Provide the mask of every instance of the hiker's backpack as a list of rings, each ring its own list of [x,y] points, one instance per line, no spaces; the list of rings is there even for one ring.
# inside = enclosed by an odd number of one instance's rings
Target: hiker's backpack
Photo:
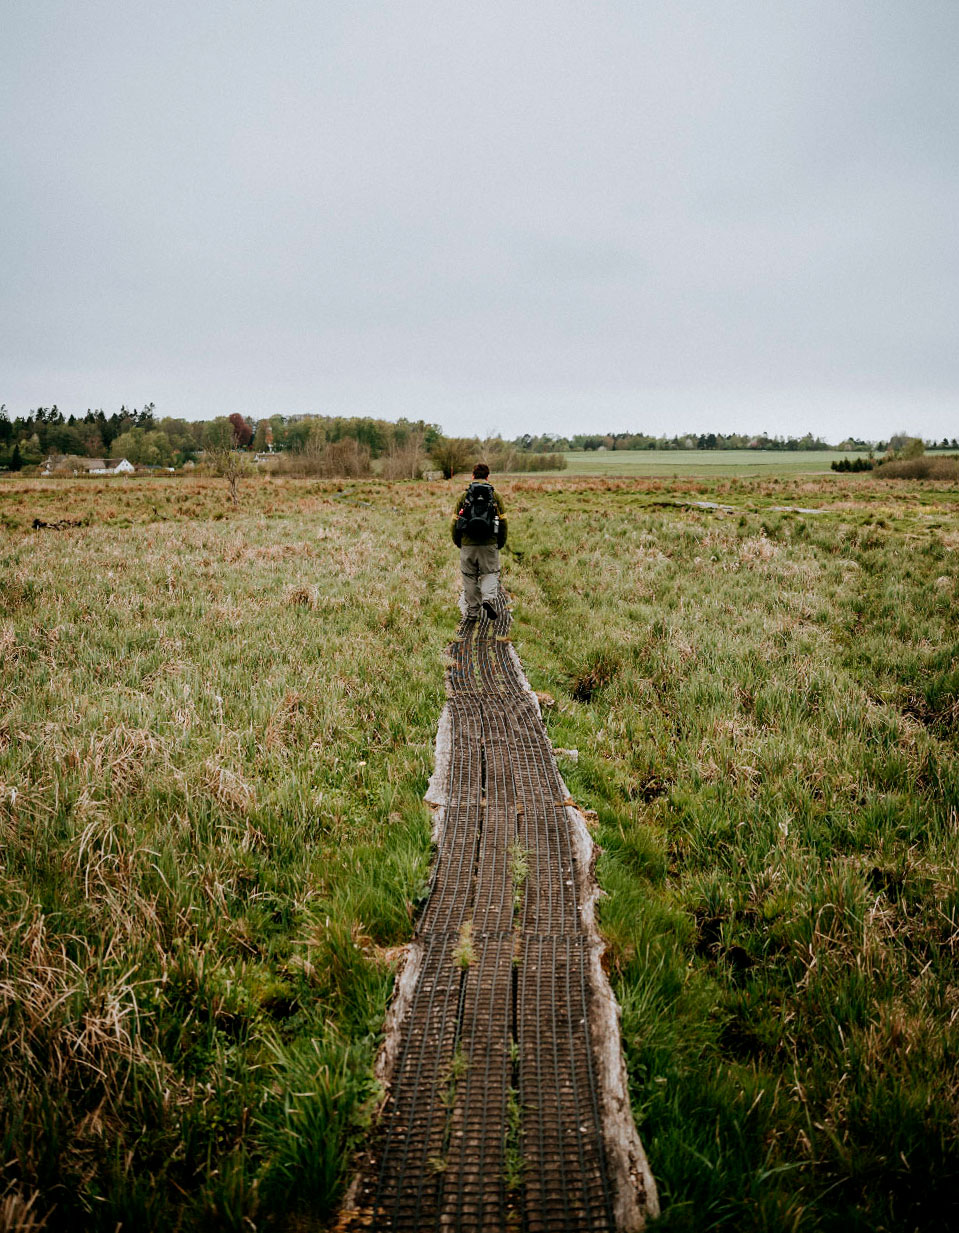
[[[495,540],[498,528],[498,511],[494,497],[493,485],[485,482],[475,482],[470,484],[457,517],[457,531],[460,536],[465,535],[474,541],[480,542]]]

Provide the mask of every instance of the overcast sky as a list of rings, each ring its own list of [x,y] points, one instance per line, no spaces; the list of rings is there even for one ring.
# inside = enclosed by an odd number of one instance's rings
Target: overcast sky
[[[880,437],[902,427],[934,437],[959,435],[959,8],[958,0],[543,0],[397,0],[393,3],[328,0],[4,0],[0,17],[0,396],[12,415],[56,402],[65,413],[155,402],[161,415],[317,413],[426,417],[453,434],[685,429]]]

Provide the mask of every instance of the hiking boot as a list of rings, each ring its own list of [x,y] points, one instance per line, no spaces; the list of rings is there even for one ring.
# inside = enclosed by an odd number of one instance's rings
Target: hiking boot
[[[497,620],[498,614],[494,606],[490,601],[487,600],[482,602],[482,607],[486,615],[491,622]]]

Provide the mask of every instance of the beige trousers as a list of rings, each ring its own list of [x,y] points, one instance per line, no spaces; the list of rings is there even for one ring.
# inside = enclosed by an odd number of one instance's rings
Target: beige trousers
[[[494,603],[499,588],[500,562],[499,549],[494,545],[472,546],[463,545],[460,550],[460,560],[467,614],[472,617],[478,616],[481,602],[486,601]]]

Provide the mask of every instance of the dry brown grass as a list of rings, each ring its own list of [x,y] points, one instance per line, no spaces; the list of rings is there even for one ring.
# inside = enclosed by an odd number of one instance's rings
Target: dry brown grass
[[[217,758],[209,758],[204,764],[200,787],[214,799],[225,809],[233,813],[246,814],[255,806],[255,791],[239,771],[221,763]]]
[[[0,1199],[0,1233],[38,1233],[47,1228],[48,1215],[41,1216],[37,1209],[41,1196],[36,1191],[27,1198],[16,1189],[10,1189]]]
[[[289,588],[285,595],[285,602],[289,605],[313,609],[317,607],[319,599],[319,593],[317,587],[301,586]]]
[[[135,980],[136,967],[114,976],[105,985],[96,978],[110,954],[98,955],[87,940],[79,936],[49,935],[46,917],[34,911],[21,917],[15,931],[16,937],[0,942],[0,1013],[6,1026],[0,1051],[8,1066],[27,1067],[45,1078],[88,1084],[94,1077],[104,1083],[117,1079],[120,1065],[145,1060],[141,1045],[138,994],[144,982]]]

